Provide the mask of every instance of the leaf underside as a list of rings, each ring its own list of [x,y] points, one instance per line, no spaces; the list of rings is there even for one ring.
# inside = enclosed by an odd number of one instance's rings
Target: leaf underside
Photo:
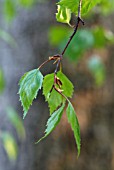
[[[28,72],[23,75],[19,83],[20,87],[19,91],[20,99],[21,102],[23,107],[24,113],[23,118],[25,117],[31,104],[32,104],[34,98],[36,98],[38,91],[41,89],[43,80],[43,76],[39,70],[38,69],[34,69],[34,70]]]
[[[70,24],[69,23],[71,19],[71,14],[70,10],[63,6],[57,5],[57,10],[58,12],[56,14],[56,18],[58,22],[66,23]]]

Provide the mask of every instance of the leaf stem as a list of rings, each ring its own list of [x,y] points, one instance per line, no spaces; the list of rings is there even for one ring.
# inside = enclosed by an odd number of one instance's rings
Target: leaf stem
[[[69,99],[64,95],[60,89],[58,89],[54,84],[53,88],[60,94],[69,102]]]
[[[54,74],[56,74],[58,70],[59,64],[60,66],[61,59],[58,59],[58,60],[55,71],[54,70]]]
[[[40,68],[42,67],[50,61],[52,60],[49,59],[47,60],[41,64],[38,68],[38,69],[42,69]]]

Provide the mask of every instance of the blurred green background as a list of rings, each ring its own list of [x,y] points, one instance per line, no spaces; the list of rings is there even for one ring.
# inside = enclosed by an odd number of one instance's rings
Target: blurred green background
[[[73,28],[66,24],[58,23],[55,18],[56,8],[56,1],[46,0],[0,0],[0,121],[0,170],[56,170],[114,170],[114,84],[114,4],[114,0],[104,0],[89,13],[89,15],[84,18],[85,26],[81,26],[72,41],[64,56],[63,63],[63,71],[73,83],[75,87],[75,90],[72,102],[77,113],[81,129],[82,146],[80,158],[76,158],[77,153],[75,143],[72,132],[64,114],[60,124],[50,136],[39,144],[35,146],[35,143],[42,135],[45,128],[46,121],[49,116],[48,107],[41,93],[39,95],[35,100],[25,120],[23,122],[22,117],[23,111],[19,100],[18,91],[18,83],[21,76],[26,72],[37,67],[50,56],[60,52],[64,49],[65,45],[73,31]],[[44,75],[53,72],[54,68],[50,63],[42,70]],[[71,24],[74,25],[76,20],[76,16],[72,16]]]

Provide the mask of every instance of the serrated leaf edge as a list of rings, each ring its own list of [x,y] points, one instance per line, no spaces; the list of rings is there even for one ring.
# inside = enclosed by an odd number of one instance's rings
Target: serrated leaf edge
[[[48,124],[50,120],[51,117],[52,119],[53,114],[55,114],[58,110],[62,109],[61,112],[61,116],[62,116],[64,109],[65,105],[65,101],[62,106],[57,110],[54,112],[53,113],[48,120],[46,126],[47,127],[48,127]],[[38,140],[35,144],[37,144],[42,140],[48,136],[56,127],[59,122],[61,121],[59,120],[60,121],[55,123],[58,123],[55,125],[56,126],[52,128],[51,132],[46,134]],[[47,128],[46,127],[45,132],[46,133]],[[58,118],[61,119],[61,118],[62,117]]]
[[[80,154],[81,144],[80,132],[80,128],[77,116],[76,115],[75,113],[77,123],[78,123],[79,133],[78,131],[79,135],[79,141],[76,140],[78,140],[76,136],[75,137],[75,133],[74,136],[76,142],[78,154],[77,156],[78,158]],[[66,109],[66,114],[69,106],[70,107],[72,108],[74,112],[76,113],[74,109],[74,108],[69,100],[68,101],[68,105]],[[74,134],[74,129],[73,131],[72,126],[70,122],[69,121],[68,117],[67,116],[68,122],[71,126],[71,128]]]
[[[43,77],[42,78],[42,84],[41,85],[37,90],[33,98],[32,99],[32,103],[31,101],[29,107],[27,111],[24,109],[24,107],[20,93],[20,87],[19,90],[18,92],[19,96],[19,101],[21,101],[21,105],[23,109],[23,113],[24,111],[23,115],[23,119],[24,119],[29,109],[32,104],[34,99],[36,99],[37,95],[39,90],[41,90],[43,82]],[[18,84],[20,86],[21,84],[21,80],[24,76],[28,75],[26,74],[30,72],[30,71],[26,73],[21,77],[21,78]],[[41,72],[40,72],[42,76],[44,76],[42,74]],[[37,72],[39,69],[36,69]],[[31,71],[33,71],[32,69]]]

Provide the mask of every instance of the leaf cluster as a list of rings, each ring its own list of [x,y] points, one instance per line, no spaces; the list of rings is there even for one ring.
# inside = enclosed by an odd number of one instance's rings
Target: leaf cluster
[[[76,141],[78,152],[78,156],[80,152],[80,130],[78,120],[75,112],[72,105],[68,99],[69,98],[71,98],[73,94],[73,86],[70,80],[60,71],[57,72],[56,77],[56,81],[54,86],[55,76],[55,74],[54,73],[46,75],[43,79],[43,76],[39,69],[35,69],[33,70],[28,72],[24,74],[20,80],[19,84],[20,86],[19,93],[21,102],[23,107],[24,112],[23,119],[26,116],[30,106],[37,95],[39,90],[40,90],[42,86],[43,90],[43,94],[45,97],[45,99],[48,103],[50,111],[50,117],[47,122],[47,128],[46,128],[44,137],[41,138],[38,142],[45,138],[46,137],[53,131],[60,121],[61,118],[65,108],[66,102],[68,102],[68,106],[66,111],[68,120],[74,133],[74,136]]]

